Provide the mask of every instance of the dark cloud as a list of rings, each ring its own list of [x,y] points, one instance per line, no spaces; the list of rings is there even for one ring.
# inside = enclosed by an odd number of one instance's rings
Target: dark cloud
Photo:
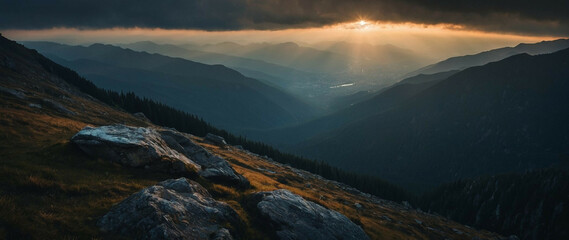
[[[569,0],[518,1],[508,0],[501,1],[491,0],[447,0],[443,1],[431,0],[296,0],[134,0],[0,0],[0,29],[38,29],[58,27],[93,28],[128,27],[140,27],[174,29],[232,30],[245,29],[275,29],[322,26],[341,22],[352,21],[362,18],[381,21],[435,24],[459,24],[471,29],[488,31],[565,36],[569,34]]]

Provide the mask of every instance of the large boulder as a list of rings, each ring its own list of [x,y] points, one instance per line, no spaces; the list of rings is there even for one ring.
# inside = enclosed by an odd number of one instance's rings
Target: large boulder
[[[205,140],[215,144],[219,146],[223,146],[227,145],[227,144],[224,138],[220,136],[209,133],[208,133],[204,139]]]
[[[226,160],[211,153],[202,147],[196,144],[185,134],[171,130],[162,130],[160,133],[165,142],[169,145],[169,147],[183,154],[201,166],[202,171],[199,172],[200,176],[211,180],[224,182],[235,185],[245,187],[249,186],[249,181],[241,175],[236,172]]]
[[[369,239],[362,228],[352,222],[345,216],[335,211],[327,209],[313,202],[308,201],[297,195],[287,190],[281,189],[275,191],[255,193],[252,197],[253,203],[262,216],[267,219],[273,229],[277,229],[275,234],[281,239],[310,239],[315,240],[342,239],[346,240],[351,239]]]
[[[138,239],[233,239],[226,226],[236,226],[240,224],[237,213],[227,204],[214,200],[206,190],[197,183],[183,178],[164,181],[135,193],[114,207],[97,222],[102,231]]]
[[[184,155],[170,148],[167,143],[163,140],[161,134],[153,128],[133,127],[122,125],[111,125],[94,128],[87,126],[71,138],[71,141],[88,154],[108,159],[126,166],[135,167],[148,167],[169,172],[191,172],[201,170],[201,167]]]

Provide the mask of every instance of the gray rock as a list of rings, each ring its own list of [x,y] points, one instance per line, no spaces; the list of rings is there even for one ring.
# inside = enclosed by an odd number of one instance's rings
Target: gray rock
[[[200,176],[208,179],[220,181],[244,187],[248,187],[250,183],[248,180],[234,170],[226,160],[218,156],[212,154],[202,147],[194,143],[189,137],[182,133],[170,130],[164,130],[160,132],[165,142],[169,145],[169,147],[183,154],[201,166],[202,171],[199,172]]]
[[[205,140],[220,146],[224,146],[227,145],[227,144],[223,137],[219,136],[209,133],[208,133],[204,139],[206,139]]]
[[[64,106],[58,102],[50,99],[42,99],[43,102],[50,107],[58,112],[70,115],[76,115],[76,113],[68,109]]]
[[[506,239],[509,240],[519,240],[519,238],[515,235],[511,235]]]
[[[29,107],[41,109],[43,107],[39,104],[29,103],[28,105]]]
[[[86,127],[70,139],[85,152],[91,155],[105,158],[126,166],[147,168],[170,172],[198,172],[202,177],[243,187],[249,187],[249,181],[241,175],[237,173],[225,159],[212,154],[202,147],[196,144],[190,139],[190,135],[181,133],[174,130],[157,130],[153,128],[132,127],[121,125],[112,125],[95,128]]]
[[[228,240],[233,239],[230,233],[224,226],[237,226],[239,219],[237,213],[227,204],[214,200],[204,188],[197,183],[183,178],[167,180],[137,192],[114,207],[97,222],[102,231],[139,239],[209,239]]]
[[[8,88],[7,88],[0,86],[0,93],[6,93],[14,96],[20,99],[25,99],[27,98],[25,93],[22,92],[14,89]]]
[[[151,123],[151,121],[146,117],[144,113],[140,112],[136,112],[138,113],[134,113],[133,116],[141,120],[146,122]]]
[[[360,227],[352,222],[345,216],[335,211],[327,209],[313,202],[308,201],[297,195],[287,190],[281,189],[276,191],[255,193],[252,197],[252,202],[257,202],[255,206],[259,211],[261,215],[267,219],[276,231],[276,235],[281,239],[311,239],[315,240],[322,239],[369,239],[368,237]]]
[[[210,238],[213,240],[232,240],[233,238],[229,231],[230,230],[224,229],[226,228],[221,228]]]
[[[359,203],[355,203],[354,205],[356,209],[361,209],[364,207]]]
[[[92,127],[86,127],[72,137],[71,141],[89,155],[100,157],[119,163],[124,166],[137,167],[151,166],[149,168],[167,172],[180,173],[198,171],[202,168],[184,155],[171,149],[156,130],[151,128],[132,127],[121,125],[112,125],[94,128]]]
[[[461,235],[465,232],[463,232],[455,228],[452,228],[452,230],[456,233],[460,235]]]

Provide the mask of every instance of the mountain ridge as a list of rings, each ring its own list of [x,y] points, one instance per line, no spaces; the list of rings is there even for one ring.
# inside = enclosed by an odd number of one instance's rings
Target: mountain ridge
[[[526,43],[521,43],[513,47],[509,47],[494,49],[482,52],[476,54],[452,57],[442,61],[422,68],[407,74],[407,76],[414,75],[421,73],[433,73],[454,70],[462,70],[469,67],[483,65],[490,62],[502,60],[503,59],[517,54],[528,53],[532,55],[549,53],[564,49],[569,47],[569,39],[558,39],[551,41],[544,41],[537,43],[530,44]]]
[[[423,182],[422,189],[442,182],[458,178],[509,171],[522,171],[529,168],[545,167],[557,161],[556,154],[563,153],[561,145],[569,140],[562,134],[569,131],[561,122],[568,118],[565,107],[558,104],[569,100],[561,91],[569,86],[565,79],[569,75],[568,66],[569,48],[554,53],[535,56],[524,54],[516,55],[500,61],[464,70],[453,75],[411,98],[399,107],[373,116],[347,126],[333,134],[306,141],[299,152],[318,159],[330,159],[334,165],[345,167],[366,166],[369,174],[377,174],[399,183],[413,184],[408,179],[415,178],[414,183]],[[358,165],[346,159],[358,158]],[[379,169],[379,174],[368,169]]]
[[[76,47],[58,44],[46,43],[33,43],[26,43],[39,49],[48,56],[56,56],[67,61],[61,63],[76,69],[81,73],[90,76],[97,83],[115,90],[128,92],[135,89],[146,97],[160,100],[189,112],[196,113],[215,124],[229,128],[240,133],[254,127],[266,128],[294,122],[311,116],[315,113],[312,107],[288,94],[254,79],[248,78],[237,71],[225,67],[221,65],[207,65],[180,58],[173,58],[155,54],[143,53],[108,45],[96,44],[86,47]],[[141,81],[153,84],[152,88],[142,84],[136,84]],[[91,67],[86,60],[94,61]],[[252,106],[264,111],[253,110]],[[111,83],[122,83],[118,86]],[[119,77],[114,73],[121,73]]]

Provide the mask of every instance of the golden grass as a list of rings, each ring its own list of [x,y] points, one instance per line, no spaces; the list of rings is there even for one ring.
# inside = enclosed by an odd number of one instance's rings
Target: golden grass
[[[194,138],[204,147],[218,155],[222,156],[230,162],[236,171],[248,178],[253,188],[245,191],[245,195],[259,191],[269,191],[282,188],[287,189],[307,199],[315,202],[327,208],[335,210],[345,215],[354,222],[361,225],[365,232],[373,239],[471,239],[476,236],[486,239],[493,239],[500,235],[485,231],[479,231],[445,219],[411,209],[406,209],[400,205],[388,201],[378,204],[370,201],[364,197],[344,191],[328,181],[317,178],[302,178],[288,167],[274,164],[261,158],[243,152],[231,147],[223,148],[203,142],[200,138]],[[362,204],[362,209],[356,208],[355,203]],[[463,234],[456,233],[453,229],[463,232]],[[416,220],[421,221],[419,225]],[[440,234],[437,230],[444,232]]]
[[[24,101],[10,96],[0,95],[0,99],[3,104],[0,108],[0,197],[0,239],[108,239],[117,237],[102,234],[95,224],[110,208],[136,191],[166,179],[179,176],[148,172],[142,169],[123,168],[115,164],[98,159],[91,159],[69,143],[70,137],[86,125],[101,125],[119,123],[142,126],[149,125],[126,113],[87,99],[68,94],[47,84],[41,84],[50,91],[34,91],[34,97]],[[475,236],[488,239],[498,235],[470,229],[462,225],[434,216],[403,208],[388,202],[378,204],[358,195],[349,193],[324,180],[316,178],[303,179],[289,168],[274,164],[231,147],[223,148],[207,144],[196,138],[201,145],[228,160],[237,171],[250,180],[252,188],[245,190],[207,182],[201,179],[197,179],[216,199],[226,202],[236,210],[243,222],[236,233],[243,238],[254,239],[268,239],[273,237],[268,229],[264,229],[261,220],[247,206],[247,198],[251,193],[284,188],[331,209],[338,211],[362,226],[371,239],[471,239]],[[61,101],[64,106],[78,114],[72,116],[64,115],[48,109],[29,108],[28,103],[43,98],[68,95],[72,102]],[[444,235],[431,231],[427,227],[443,230]],[[462,235],[454,233],[453,228],[466,233]],[[361,204],[364,208],[356,210],[355,203]],[[423,224],[419,225],[414,219],[420,220]]]
[[[71,105],[65,105],[68,109],[81,113],[73,116],[65,116],[53,111],[28,107],[27,102],[41,97],[50,98],[45,93],[37,92],[34,97],[23,101],[10,96],[0,95],[3,104],[0,108],[0,150],[2,154],[0,161],[0,239],[106,239],[110,236],[101,235],[95,222],[113,205],[139,190],[171,176],[154,174],[138,169],[124,169],[114,164],[104,161],[91,159],[69,143],[69,138],[86,125],[110,124],[117,118],[128,124],[145,125],[134,118],[124,113],[102,105],[79,98],[73,100],[84,109]],[[106,116],[97,116],[100,111],[108,112]]]
[[[100,233],[95,222],[109,210],[111,206],[121,201],[136,191],[173,176],[162,174],[152,174],[142,169],[129,169],[101,160],[90,159],[69,143],[68,139],[86,124],[80,121],[53,116],[15,111],[9,113],[0,108],[0,115],[10,117],[2,118],[9,128],[0,128],[0,136],[11,136],[0,138],[0,145],[4,154],[0,163],[0,210],[0,238],[67,239],[107,239],[111,236]],[[259,227],[259,219],[245,207],[248,194],[260,191],[267,191],[284,188],[331,209],[338,211],[362,226],[371,239],[433,239],[441,236],[435,235],[416,223],[414,219],[419,219],[424,225],[445,231],[448,237],[454,239],[470,239],[474,236],[489,237],[495,235],[473,230],[452,222],[446,222],[437,217],[410,211],[401,212],[399,209],[367,202],[365,198],[348,193],[327,182],[317,178],[306,180],[300,177],[289,168],[276,165],[259,158],[231,148],[226,149],[201,142],[209,150],[226,158],[238,172],[245,176],[251,182],[252,188],[244,190],[217,184],[203,184],[216,199],[226,202],[236,210],[244,224],[237,234],[253,239],[270,239],[267,229]],[[471,234],[470,236],[454,234],[452,228]],[[353,204],[357,202],[363,205],[363,210],[356,209]],[[388,222],[380,218],[385,215],[394,221]]]
[[[59,144],[48,150],[50,156],[34,153],[12,156],[10,162],[3,161],[3,166],[0,170],[0,177],[2,184],[0,188],[3,193],[3,197],[0,201],[3,210],[0,214],[0,219],[10,225],[3,230],[16,237],[29,237],[35,239],[42,239],[46,238],[55,239],[64,236],[82,239],[99,236],[99,232],[96,226],[96,220],[102,216],[110,207],[138,190],[170,177],[170,176],[156,174],[150,175],[143,170],[135,169],[124,169],[107,162],[91,160],[68,144],[63,145]]]

